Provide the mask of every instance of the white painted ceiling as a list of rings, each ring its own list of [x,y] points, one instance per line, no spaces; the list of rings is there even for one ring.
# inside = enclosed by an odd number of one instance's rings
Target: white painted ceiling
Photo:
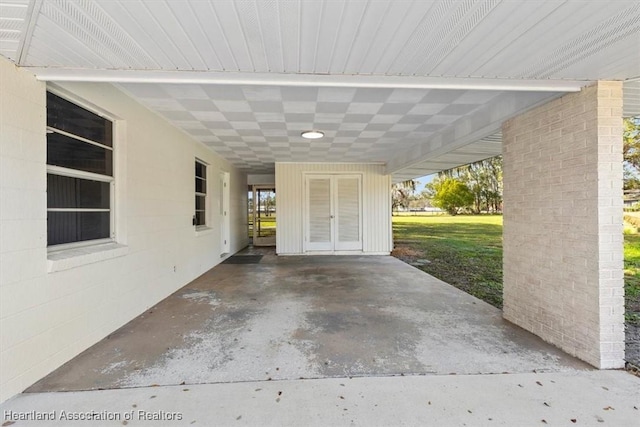
[[[193,1],[177,0],[48,0],[33,2],[36,14],[32,34],[20,65],[118,69],[202,70],[256,72],[427,76],[577,79],[622,79],[639,74],[638,31],[640,27],[640,3],[636,1],[536,1],[460,0],[423,1],[385,0],[280,0]],[[25,4],[23,0],[6,0],[2,5]],[[16,61],[18,54],[8,56]]]
[[[273,171],[273,161],[383,161],[397,177],[408,177],[497,154],[500,146],[494,136],[504,119],[537,104],[600,79],[628,80],[640,77],[640,1],[630,1],[366,0],[1,0],[0,5],[0,54],[33,71],[41,80],[107,81],[117,83],[125,91],[240,167],[253,171]],[[637,80],[625,83],[625,114],[640,114]],[[319,127],[328,137],[310,144],[299,137],[301,130]]]
[[[321,162],[386,162],[398,152],[418,144],[446,128],[464,116],[479,112],[506,95],[501,91],[356,88],[314,87],[201,85],[187,84],[120,84],[121,88],[180,128],[221,154],[239,167],[256,173],[271,172],[275,161],[302,162],[311,160]],[[326,136],[319,140],[307,140],[301,137],[302,131],[319,128]],[[535,99],[543,99],[555,94],[546,92],[534,93]]]

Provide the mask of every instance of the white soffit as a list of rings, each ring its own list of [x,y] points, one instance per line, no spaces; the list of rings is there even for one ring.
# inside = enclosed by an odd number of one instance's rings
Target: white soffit
[[[500,155],[502,152],[502,136],[501,131],[497,133],[481,139],[475,142],[453,150],[446,154],[434,156],[428,160],[417,164],[411,167],[399,171],[393,174],[393,182],[395,183],[424,176],[429,175],[460,166]]]
[[[2,0],[0,3],[0,55],[4,56],[16,62],[18,61],[19,53],[21,45],[21,40],[26,31],[29,21],[29,0]]]
[[[533,1],[461,0],[417,1],[379,0],[188,1],[183,0],[45,0],[37,11],[35,27],[19,66],[125,70],[161,70],[358,75],[427,76],[436,77],[526,79],[570,79],[574,80],[625,79],[640,75],[640,51],[638,47],[640,28],[640,4],[637,0]]]

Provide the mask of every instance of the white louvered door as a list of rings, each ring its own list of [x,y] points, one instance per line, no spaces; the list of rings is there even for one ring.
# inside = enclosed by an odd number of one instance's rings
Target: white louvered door
[[[305,246],[305,251],[339,251],[362,250],[361,175],[306,175],[305,188],[306,193]]]
[[[362,250],[362,239],[360,203],[360,176],[340,176],[338,175],[333,177],[334,183],[335,229],[334,244],[335,250]]]
[[[331,187],[332,181],[330,176],[308,176],[306,184],[307,194],[307,209],[306,234],[307,237],[306,248],[311,251],[328,250],[333,250],[333,228]]]

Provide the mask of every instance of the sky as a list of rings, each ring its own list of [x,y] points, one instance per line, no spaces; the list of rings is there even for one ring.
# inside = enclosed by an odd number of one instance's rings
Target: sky
[[[435,176],[437,176],[437,174],[434,174],[426,176],[415,179],[419,182],[416,188],[416,193],[420,193],[424,188],[426,184],[432,181]]]

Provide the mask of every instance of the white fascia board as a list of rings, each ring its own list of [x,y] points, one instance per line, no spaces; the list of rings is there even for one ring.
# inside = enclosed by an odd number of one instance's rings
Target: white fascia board
[[[401,152],[387,162],[387,174],[394,174],[406,169],[411,168],[462,147],[494,134],[500,130],[503,122],[528,110],[556,98],[562,94],[546,92],[531,92],[527,93],[507,92],[496,98],[485,107],[473,114],[464,116],[442,131],[430,137],[423,142]]]
[[[23,67],[33,72],[38,80],[47,81],[130,83],[195,84],[258,85],[368,88],[444,89],[549,92],[577,92],[592,81],[578,80],[553,80],[507,79],[467,77],[432,77],[410,76],[305,74],[263,73],[197,71],[178,70],[174,71],[156,70],[103,70],[45,67]]]

